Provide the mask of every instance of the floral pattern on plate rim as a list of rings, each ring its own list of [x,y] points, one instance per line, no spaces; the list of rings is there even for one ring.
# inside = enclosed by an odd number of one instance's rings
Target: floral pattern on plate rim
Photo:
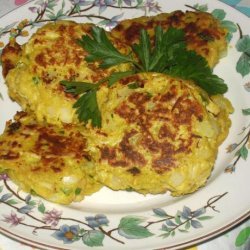
[[[54,208],[50,209],[46,208],[42,200],[38,200],[31,195],[21,194],[16,187],[11,187],[7,174],[0,174],[0,203],[11,208],[10,214],[2,214],[2,221],[13,227],[21,225],[31,228],[33,234],[38,234],[40,230],[48,230],[52,232],[51,236],[65,244],[70,244],[80,240],[88,247],[103,246],[103,242],[105,238],[109,238],[118,243],[124,244],[123,238],[130,239],[141,239],[156,236],[163,238],[171,236],[173,237],[178,233],[187,233],[191,230],[203,227],[202,223],[213,218],[213,213],[217,211],[214,205],[217,202],[227,194],[227,192],[210,198],[203,206],[193,209],[185,206],[174,214],[170,215],[164,209],[160,208],[153,209],[154,219],[134,215],[130,215],[120,218],[118,225],[114,228],[110,228],[108,217],[103,214],[99,214],[88,216],[83,220],[63,217],[63,212]],[[51,22],[62,19],[84,17],[92,21],[93,19],[98,20],[97,24],[109,30],[116,26],[118,22],[123,17],[123,13],[114,16],[110,18],[105,16],[105,12],[110,8],[118,8],[126,10],[133,9],[141,10],[144,15],[153,12],[157,13],[161,11],[160,4],[154,0],[68,0],[70,7],[66,9],[66,0],[38,0],[28,9],[34,14],[34,19],[30,20],[26,19],[19,22],[14,22],[0,29],[0,39],[4,36],[9,36],[10,40],[20,36],[25,37],[29,36],[28,28],[40,27],[47,22]],[[236,71],[243,76],[250,74],[250,36],[242,34],[241,27],[225,19],[226,15],[225,11],[220,9],[215,9],[211,13],[220,20],[221,24],[229,30],[229,34],[227,38],[230,42],[234,32],[239,31],[239,38],[236,44],[236,49],[241,54],[236,66]],[[231,144],[227,147],[227,152],[233,155],[233,162],[224,169],[226,173],[235,171],[238,161],[247,159],[250,147],[250,123],[240,132],[241,138],[238,142]],[[186,6],[187,8],[196,9],[203,11],[208,11],[207,5],[196,4],[192,6]],[[242,115],[246,116],[250,115],[250,108],[246,108],[242,110]],[[153,231],[150,227],[155,224],[161,225],[157,232]],[[244,86],[245,91],[250,92],[250,82],[246,82]],[[94,15],[89,12],[92,8],[97,8],[98,15]],[[26,223],[27,217],[35,222],[31,224]],[[31,214],[35,209],[39,213],[35,215]],[[4,48],[4,43],[0,41],[0,47]],[[56,8],[60,5],[59,9]]]
[[[2,221],[9,224],[12,227],[22,225],[31,229],[33,234],[37,235],[40,230],[49,230],[53,232],[51,236],[58,240],[63,241],[64,244],[69,244],[80,240],[86,245],[91,247],[103,246],[103,242],[106,237],[120,244],[125,244],[122,238],[131,239],[141,239],[154,236],[160,237],[164,239],[170,236],[174,237],[178,233],[187,233],[191,230],[201,228],[206,220],[211,220],[218,211],[214,205],[228,193],[226,192],[208,199],[204,205],[198,208],[192,209],[186,206],[179,210],[174,214],[170,214],[162,208],[153,209],[153,218],[148,218],[143,216],[133,215],[128,215],[120,218],[119,223],[116,227],[110,229],[108,217],[104,214],[96,214],[91,216],[87,216],[82,220],[72,218],[64,217],[63,212],[53,208],[49,210],[45,205],[42,200],[38,200],[31,196],[24,193],[21,193],[10,185],[10,180],[6,174],[0,174],[0,201],[3,205],[7,206],[12,210],[7,214],[2,214]],[[150,229],[151,226],[156,224],[160,225],[156,233]],[[26,222],[27,218],[31,219],[33,223]]]

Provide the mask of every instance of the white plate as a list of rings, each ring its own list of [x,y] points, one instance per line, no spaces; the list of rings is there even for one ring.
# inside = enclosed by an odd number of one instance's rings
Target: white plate
[[[171,198],[169,194],[144,196],[130,192],[114,192],[105,188],[81,202],[66,206],[57,205],[19,191],[15,185],[3,175],[0,176],[0,232],[29,245],[47,249],[84,249],[96,247],[103,249],[151,249],[160,248],[171,249],[182,248],[208,239],[230,228],[244,219],[249,215],[250,199],[249,192],[250,158],[247,154],[249,150],[250,116],[244,115],[242,111],[250,108],[250,75],[242,76],[236,70],[236,64],[242,53],[237,51],[235,46],[240,37],[240,32],[236,31],[233,35],[228,54],[215,69],[215,73],[221,77],[227,82],[229,89],[226,95],[231,101],[235,109],[232,119],[232,125],[229,136],[220,148],[218,157],[214,170],[205,187],[190,195],[178,198]],[[228,6],[217,1],[208,0],[148,1],[131,0],[114,2],[123,2],[122,8],[102,6],[91,7],[93,2],[103,2],[113,5],[112,1],[83,1],[50,1],[50,14],[47,10],[41,20],[57,14],[63,14],[60,18],[70,18],[64,14],[69,12],[72,7],[72,2],[80,2],[81,15],[100,16],[91,20],[96,23],[109,19],[115,26],[117,19],[129,18],[146,14],[156,14],[152,11],[159,11],[158,6],[164,13],[179,9],[185,10],[191,9],[184,4],[192,6],[198,3],[208,7],[209,13],[218,8],[217,14],[224,10],[226,15],[223,21],[230,20],[240,25],[243,36],[250,34],[250,21],[247,17]],[[11,26],[24,19],[33,20],[37,17],[37,11],[41,11],[43,1],[33,1],[11,12],[0,19],[0,27],[4,28],[9,25],[5,31],[10,30]],[[0,101],[1,113],[0,131],[3,131],[6,121],[12,118],[19,107],[8,98],[7,91],[3,78],[0,78],[0,92],[3,97]],[[78,234],[73,243],[64,239],[71,234]],[[7,43],[10,34],[7,33],[0,38],[3,42]],[[148,2],[148,8],[135,8],[137,2],[141,2],[142,7]],[[87,18],[74,18],[77,22],[90,22]],[[234,171],[230,173],[224,170],[229,166],[234,167]],[[181,221],[175,220],[176,214],[182,214]],[[170,236],[166,234],[165,228],[170,228]],[[28,39],[22,37],[19,41],[23,42]],[[36,27],[30,29],[30,33],[34,32]],[[57,2],[57,6],[53,6],[53,2]],[[59,11],[63,5],[63,12]],[[40,23],[36,21],[35,26]],[[40,24],[44,24],[43,20]]]

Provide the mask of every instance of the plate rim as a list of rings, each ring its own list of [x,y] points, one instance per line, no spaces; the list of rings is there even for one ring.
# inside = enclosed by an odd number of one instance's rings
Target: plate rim
[[[207,234],[202,235],[189,241],[173,245],[170,245],[166,247],[156,248],[155,250],[176,249],[176,250],[181,249],[183,249],[183,247],[190,247],[194,245],[199,244],[216,237],[225,232],[228,231],[236,226],[249,219],[250,217],[250,208],[249,211],[248,211],[234,220],[223,226]],[[0,233],[16,241],[31,247],[44,247],[41,249],[56,250],[70,250],[70,248],[55,247],[55,246],[45,244],[40,242],[34,241],[19,235],[13,233],[1,227],[0,228]]]
[[[190,246],[194,244],[203,242],[214,237],[218,236],[219,234],[231,229],[235,226],[239,224],[250,216],[250,210],[248,210],[248,211],[232,221],[226,225],[221,227],[222,228],[217,229],[210,233],[193,239],[189,241],[175,245],[165,247],[164,249],[169,249],[174,247],[178,247],[176,249],[182,248],[182,247],[186,246]],[[8,15],[20,8],[22,8],[31,3],[35,1],[33,0],[29,1],[23,5],[16,8],[12,10],[0,17],[0,19],[1,19],[7,15]],[[247,17],[246,15],[240,12],[236,9],[223,2],[219,2],[225,5],[231,8],[231,9],[240,13],[245,17]],[[0,224],[0,232],[5,235],[9,236],[6,229],[2,228]],[[53,248],[55,247],[46,244],[45,247],[53,247],[50,249],[61,249],[65,250],[70,248],[57,248],[59,247]],[[40,247],[39,244],[45,245],[43,243],[36,242],[34,243],[39,245],[30,245],[36,247]],[[13,239],[18,241],[21,242],[18,238],[18,234],[16,239],[14,236]],[[11,232],[8,232],[12,235],[15,235]],[[24,241],[23,243],[27,245],[29,245]],[[23,239],[29,241],[31,240],[29,239]],[[207,0],[208,4],[210,2]],[[162,248],[158,248],[156,249],[160,249]]]

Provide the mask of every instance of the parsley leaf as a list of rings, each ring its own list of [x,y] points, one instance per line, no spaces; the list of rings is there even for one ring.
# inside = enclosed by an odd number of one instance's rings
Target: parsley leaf
[[[169,59],[165,64],[169,66],[164,69],[163,73],[170,74],[168,75],[179,77],[186,80],[192,80],[196,84],[206,91],[208,94],[212,95],[217,94],[221,94],[225,93],[228,89],[226,84],[225,84],[223,79],[219,78],[217,75],[213,74],[206,61],[202,56],[198,55],[193,51],[185,50],[187,49],[183,48],[175,51],[174,50],[173,57]]]
[[[82,121],[86,122],[90,120],[94,128],[95,127],[101,127],[101,114],[98,105],[96,95],[97,89],[94,89],[87,92],[80,97],[72,107],[77,109],[76,112],[78,115],[79,120]]]
[[[149,70],[150,61],[151,53],[151,49],[149,36],[146,30],[141,30],[141,32],[139,44],[134,44],[132,47],[134,51],[138,56],[140,60],[144,71],[148,72]]]
[[[108,68],[115,65],[123,63],[131,62],[134,60],[128,55],[124,55],[122,54],[116,49],[107,36],[105,31],[101,28],[97,27],[93,27],[92,30],[92,39],[90,36],[86,35],[82,36],[82,38],[78,40],[78,44],[84,48],[89,54],[85,59],[87,62],[102,61],[100,65],[101,68]]]
[[[65,92],[67,92],[75,95],[79,94],[81,95],[78,100],[74,103],[73,108],[76,108],[76,113],[80,122],[87,122],[91,120],[93,126],[96,127],[101,127],[101,114],[99,110],[98,104],[97,102],[96,93],[100,85],[100,83],[95,84],[91,83],[81,82],[61,81],[61,84],[65,86]]]
[[[183,48],[186,46],[184,40],[184,31],[180,29],[170,28],[165,32],[163,32],[163,29],[159,26],[157,26],[155,30],[155,44],[150,61],[150,66],[149,71],[154,72],[158,72],[162,73],[166,67],[166,62],[169,58],[173,58],[173,52],[179,50],[177,49]]]
[[[108,85],[109,87],[113,85],[115,83],[121,79],[125,77],[127,77],[131,75],[135,74],[135,71],[126,71],[122,72],[115,72],[111,74],[108,78]]]
[[[137,55],[145,71],[164,73],[172,76],[179,77],[186,80],[192,80],[209,94],[224,94],[227,90],[227,86],[222,79],[212,73],[212,71],[209,67],[205,59],[194,51],[187,50],[184,38],[184,31],[180,29],[170,28],[165,32],[163,32],[162,28],[158,26],[155,30],[155,45],[153,49],[150,45],[150,41],[148,33],[142,29],[139,44],[133,45],[133,50]]]
[[[133,82],[135,83],[128,84],[128,88],[131,89],[135,89],[140,88],[140,86],[137,82]]]
[[[136,66],[137,72],[163,72],[166,65],[165,64],[166,59],[172,55],[174,51],[181,47],[185,47],[184,38],[184,34],[183,30],[173,28],[169,28],[165,33],[160,26],[157,26],[155,30],[155,43],[153,47],[151,44],[149,35],[147,31],[143,29],[140,35],[139,43],[132,45],[133,51],[139,60],[139,65],[135,60],[131,62]]]
[[[80,94],[96,88],[99,87],[97,84],[90,83],[84,82],[75,82],[62,80],[64,81],[59,82],[66,87],[65,92],[71,93],[74,94]]]
[[[76,110],[76,113],[80,122],[84,122],[87,123],[90,119],[93,127],[101,127],[101,114],[98,105],[96,94],[101,84],[107,82],[109,87],[122,78],[134,74],[134,71],[126,71],[124,72],[116,72],[112,73],[109,77],[103,79],[96,84],[85,82],[78,82],[68,81],[64,80],[60,82],[65,87],[65,91],[74,95],[80,95],[79,99],[75,102],[73,106]]]

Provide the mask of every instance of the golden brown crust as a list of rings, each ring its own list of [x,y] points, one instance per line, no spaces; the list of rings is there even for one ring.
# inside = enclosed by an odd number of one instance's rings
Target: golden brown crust
[[[76,40],[85,34],[89,34],[92,25],[62,21],[55,24],[49,24],[40,29],[22,49],[22,61],[14,74],[8,74],[8,85],[12,85],[13,97],[22,98],[20,102],[28,102],[27,106],[40,117],[39,123],[23,112],[17,114],[14,122],[9,122],[0,142],[0,169],[7,166],[4,170],[10,171],[14,177],[16,173],[21,176],[24,169],[33,178],[40,175],[56,178],[57,183],[50,181],[57,194],[66,186],[62,179],[71,175],[75,175],[77,188],[95,184],[92,180],[93,175],[97,181],[115,189],[133,188],[141,193],[160,193],[170,189],[178,195],[191,192],[204,184],[211,171],[218,149],[217,135],[224,129],[225,137],[228,131],[228,114],[226,110],[224,119],[227,123],[224,128],[223,121],[217,122],[215,117],[206,110],[206,104],[203,100],[201,90],[190,82],[155,73],[137,74],[124,79],[108,89],[102,84],[98,92],[98,102],[102,116],[103,128],[95,129],[90,126],[85,130],[70,124],[73,120],[72,105],[76,96],[67,95],[59,80],[71,80],[96,82],[111,72],[99,69],[98,63],[87,64],[85,60],[87,53],[77,45]],[[213,41],[221,41],[220,46],[224,44],[225,32],[217,27],[218,23],[209,14],[177,11],[170,14],[161,14],[151,18],[143,18],[121,22],[111,35],[120,37],[114,39],[116,48],[125,49],[121,41],[122,33],[130,44],[138,40],[140,28],[146,28],[149,32],[152,40],[154,27],[161,24],[165,30],[171,26],[184,29],[189,47],[209,59],[214,47]],[[17,56],[19,59],[20,47],[14,45],[4,53],[6,74],[15,66]],[[51,116],[48,122],[59,123],[59,128],[43,121],[49,112]],[[65,201],[65,195],[61,202],[70,202],[76,198],[72,188],[70,200]],[[200,182],[194,183],[193,178],[203,174]],[[136,83],[137,89],[131,89],[126,85]],[[92,171],[85,172],[85,165],[91,165]],[[22,185],[26,180],[19,176],[18,180]],[[219,56],[220,48],[216,48],[215,54]],[[216,58],[210,61],[210,66],[214,65]],[[62,112],[58,116],[54,116],[58,109]],[[22,84],[27,79],[29,88]],[[86,193],[94,192],[91,186]],[[21,74],[23,81],[18,81]],[[30,104],[30,97],[35,97]],[[94,164],[98,164],[94,172]],[[38,182],[43,185],[43,179]],[[40,84],[35,82],[37,77]],[[10,62],[8,56],[12,58]],[[44,100],[44,105],[40,105]]]
[[[72,95],[66,92],[64,86],[60,83],[63,80],[96,83],[101,79],[107,77],[111,72],[118,71],[125,71],[130,69],[130,65],[126,64],[116,65],[108,69],[104,69],[99,67],[100,62],[88,63],[85,59],[88,53],[76,41],[85,35],[91,36],[91,31],[94,24],[84,23],[78,23],[71,21],[61,21],[49,23],[38,29],[32,36],[27,43],[23,45],[17,64],[12,62],[13,55],[13,48],[6,49],[3,55],[5,60],[3,62],[4,72],[6,79],[6,84],[9,89],[9,95],[13,100],[18,102],[24,110],[28,112],[32,111],[39,121],[45,120],[54,124],[60,124],[61,122],[79,124],[75,111],[72,107],[77,98],[77,95]],[[112,42],[117,49],[127,54],[129,51],[129,47],[123,44],[121,40],[111,37]]]
[[[171,86],[167,91],[153,96],[146,92],[133,92],[115,108],[114,113],[125,120],[128,128],[136,127],[136,129],[128,130],[123,136],[119,144],[114,147],[105,146],[101,148],[101,160],[106,160],[112,167],[125,167],[130,169],[136,166],[138,170],[148,164],[144,154],[140,152],[139,148],[146,150],[152,157],[152,170],[160,174],[170,170],[176,166],[175,162],[179,154],[186,154],[190,153],[193,146],[199,138],[193,135],[193,129],[194,121],[202,121],[204,114],[204,108],[192,93],[191,89],[181,80],[171,80],[167,83]],[[136,83],[143,88],[144,83],[151,80],[144,79],[139,74],[122,80],[121,84],[132,82],[136,79]],[[156,135],[151,131],[156,124],[161,124]],[[179,133],[184,126],[186,133],[184,137]],[[139,137],[136,144],[130,142]],[[135,174],[132,170],[131,174]]]
[[[3,50],[1,55],[2,69],[2,73],[4,78],[6,77],[9,71],[15,67],[21,52],[21,47],[18,43],[14,42],[11,42],[7,44]]]
[[[0,172],[8,173],[11,179],[20,186],[23,190],[29,192],[33,191],[44,198],[57,203],[68,204],[74,201],[82,200],[84,196],[99,190],[101,185],[95,181],[92,177],[95,171],[93,162],[90,155],[87,151],[87,140],[80,132],[82,128],[78,128],[73,125],[65,125],[61,128],[45,123],[38,123],[35,119],[34,115],[23,112],[18,112],[15,117],[15,120],[7,122],[5,131],[0,137]]]
[[[91,145],[90,150],[93,159],[97,164],[97,174],[94,178],[114,190],[132,189],[144,194],[151,193],[162,193],[169,189],[174,196],[192,192],[204,185],[212,170],[217,155],[218,147],[221,142],[220,135],[223,134],[223,138],[227,136],[230,123],[228,116],[231,111],[230,105],[223,105],[228,102],[221,96],[217,97],[222,103],[218,106],[210,100],[204,91],[191,82],[157,73],[141,73],[123,79],[109,88],[101,86],[97,95],[102,115],[102,128],[88,135],[88,141]],[[132,83],[136,87],[130,88]],[[213,110],[217,111],[215,116]]]
[[[86,139],[82,136],[80,132],[71,125],[65,125],[62,129],[48,124],[37,123],[33,118],[33,122],[27,113],[23,112],[18,112],[14,122],[8,121],[6,129],[6,135],[7,139],[0,141],[0,149],[1,147],[0,159],[9,160],[18,160],[20,157],[19,151],[25,149],[35,154],[40,157],[39,165],[35,167],[32,171],[41,172],[61,172],[65,166],[62,156],[69,156],[73,159],[80,162],[83,159],[89,159],[90,157],[86,150]]]
[[[147,17],[142,17],[121,21],[110,33],[115,37],[123,37],[125,42],[130,45],[138,42],[141,29],[146,29],[149,33],[151,40],[154,41],[154,30],[156,26],[161,26],[165,30],[171,27],[183,29],[185,33],[185,39],[189,49],[195,50],[199,54],[206,58],[210,66],[213,67],[217,63],[219,59],[226,50],[227,44],[226,39],[227,31],[219,25],[219,21],[214,18],[210,13],[202,12],[195,12],[189,11],[183,12],[179,10],[171,13],[162,13],[155,16]]]

